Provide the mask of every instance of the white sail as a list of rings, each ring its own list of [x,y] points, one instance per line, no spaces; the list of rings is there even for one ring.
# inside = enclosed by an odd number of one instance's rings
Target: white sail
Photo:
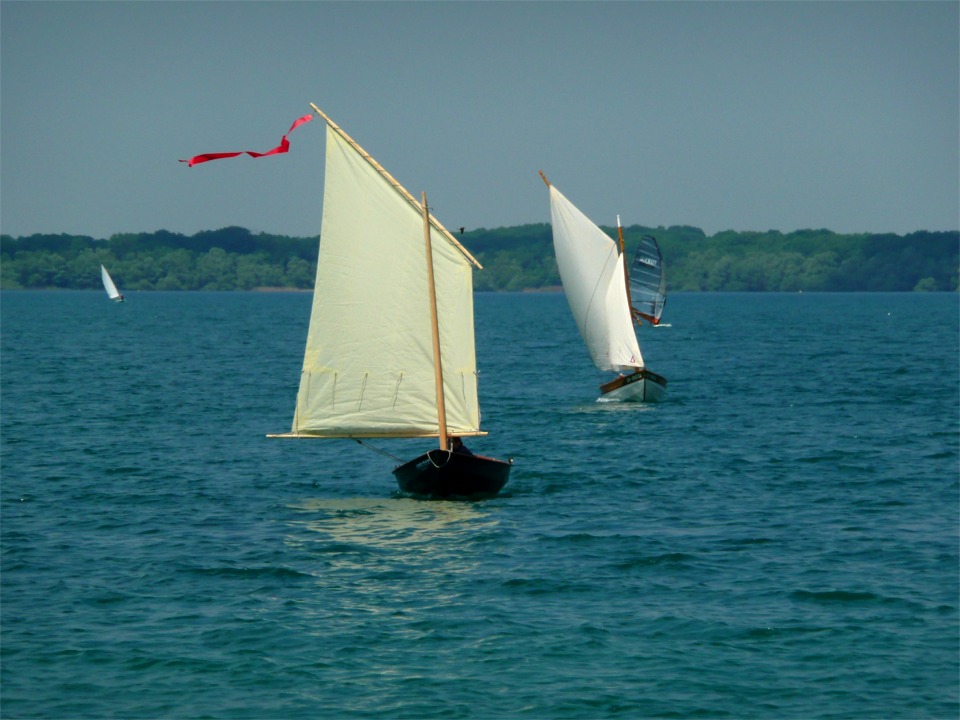
[[[292,434],[325,437],[438,437],[439,427],[423,219],[420,205],[388,180],[362,152],[328,124],[322,226],[313,304]],[[433,218],[431,231],[447,429],[448,434],[480,434],[473,315],[472,261]]]
[[[105,267],[101,264],[101,275],[103,284],[108,296],[112,300],[120,300],[121,296],[108,272]]]
[[[550,184],[551,214],[554,245],[563,287],[574,318],[597,369],[618,371],[630,368],[643,368],[644,364],[634,330],[627,297],[624,259],[618,250],[617,244]]]

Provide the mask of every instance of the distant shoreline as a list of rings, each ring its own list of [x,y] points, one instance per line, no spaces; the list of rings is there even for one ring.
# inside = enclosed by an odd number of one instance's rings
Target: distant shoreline
[[[299,293],[304,292],[313,292],[313,288],[301,288],[277,286],[275,287],[255,287],[246,292],[278,293],[287,292]],[[205,292],[200,290],[196,292]],[[241,290],[240,292],[245,292]]]
[[[634,225],[624,229],[625,254],[632,258],[645,232],[654,234],[662,250],[669,293],[706,291],[739,292],[852,291],[948,291],[960,288],[958,265],[960,233],[919,231],[903,237],[892,234],[839,235],[826,229],[799,231],[785,235],[776,231],[757,233],[722,232],[708,238],[700,229],[684,226],[652,228]],[[0,234],[0,289],[53,287],[87,288],[100,287],[100,264],[106,267],[123,290],[148,289],[186,291],[211,289],[282,293],[308,290],[315,284],[318,247],[316,239],[254,234],[245,228],[231,227],[187,236],[167,232],[118,234],[103,242],[82,236],[44,235],[16,238]],[[473,286],[477,292],[561,292],[550,224],[465,232],[462,243],[485,269],[474,275]]]

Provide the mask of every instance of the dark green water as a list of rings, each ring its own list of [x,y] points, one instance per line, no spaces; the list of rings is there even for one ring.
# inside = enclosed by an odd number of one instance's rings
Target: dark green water
[[[290,426],[309,312],[309,294],[131,293],[123,306],[110,304],[102,292],[6,292],[0,297],[2,410],[1,710],[3,718],[956,718],[958,714],[958,547],[960,368],[956,295],[680,295],[669,298],[662,328],[643,328],[639,339],[649,366],[670,379],[666,403],[655,406],[596,404],[596,377],[561,295],[477,295],[476,302],[481,401],[488,437],[471,442],[473,451],[516,459],[504,496],[482,503],[421,502],[396,496],[391,461],[348,441],[282,441],[263,437]],[[380,446],[407,459],[430,445],[396,442]]]

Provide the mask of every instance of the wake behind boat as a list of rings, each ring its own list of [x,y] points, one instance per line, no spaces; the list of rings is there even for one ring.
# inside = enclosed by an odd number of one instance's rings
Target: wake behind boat
[[[507,482],[512,463],[453,450],[459,438],[486,435],[480,428],[474,330],[472,269],[481,265],[429,212],[425,192],[419,202],[334,122],[312,104],[313,110],[326,121],[327,143],[323,213],[313,304],[292,431],[270,437],[303,438],[437,438],[440,446],[396,467],[393,472],[402,491],[417,496],[461,498],[496,495]]]
[[[122,303],[124,301],[124,297],[118,290],[110,275],[104,266],[101,264],[101,277],[104,288],[111,300]]]
[[[660,401],[665,391],[668,380],[646,368],[634,329],[634,321],[658,324],[665,301],[665,284],[662,259],[658,245],[652,236],[644,236],[633,262],[633,277],[627,274],[622,229],[618,218],[619,246],[568,200],[539,172],[549,189],[554,246],[564,291],[580,333],[598,370],[618,372],[616,377],[600,386],[600,401]]]

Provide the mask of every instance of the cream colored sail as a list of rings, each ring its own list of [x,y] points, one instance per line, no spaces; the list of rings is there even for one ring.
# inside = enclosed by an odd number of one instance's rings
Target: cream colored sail
[[[644,366],[632,321],[626,291],[624,259],[618,250],[617,244],[550,184],[551,216],[555,253],[566,297],[579,330],[597,369],[617,371]]]
[[[420,206],[357,146],[341,135],[328,121],[323,215],[314,300],[291,435],[323,437],[438,437],[439,429],[423,219]],[[480,434],[473,319],[472,260],[434,218],[430,219],[446,416],[447,433],[457,435]]]

